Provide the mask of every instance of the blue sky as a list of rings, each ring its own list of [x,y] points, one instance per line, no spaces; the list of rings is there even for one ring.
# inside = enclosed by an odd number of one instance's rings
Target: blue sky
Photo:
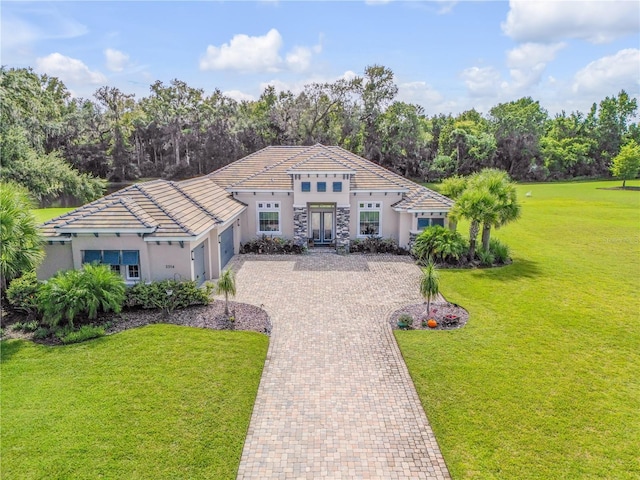
[[[378,0],[345,2],[332,1],[146,2],[2,2],[1,62],[7,67],[33,67],[35,71],[60,77],[75,96],[89,97],[102,85],[114,86],[140,97],[148,95],[150,85],[157,80],[167,83],[175,77],[209,93],[217,88],[236,99],[257,99],[267,84],[297,92],[307,83],[330,81],[363,73],[366,65],[381,64],[393,70],[399,90],[398,99],[424,106],[427,114],[458,113],[473,107],[484,113],[497,103],[531,95],[552,113],[577,110],[586,112],[592,104],[623,89],[640,99],[640,4],[636,1],[444,1],[420,1],[402,2]]]

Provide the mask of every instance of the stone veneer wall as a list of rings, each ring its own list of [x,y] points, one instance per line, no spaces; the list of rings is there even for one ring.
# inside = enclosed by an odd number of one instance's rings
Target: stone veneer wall
[[[294,243],[301,246],[306,246],[308,241],[308,233],[307,229],[308,223],[308,211],[306,207],[294,207]]]
[[[350,243],[350,207],[336,207],[336,248],[339,252],[343,251],[348,254]]]
[[[413,246],[418,235],[418,233],[415,233],[411,232],[410,234],[409,241],[409,245],[408,247],[410,251],[412,250]]]

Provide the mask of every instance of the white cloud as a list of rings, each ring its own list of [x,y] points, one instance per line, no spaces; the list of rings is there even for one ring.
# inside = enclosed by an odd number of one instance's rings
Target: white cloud
[[[129,55],[125,53],[115,49],[107,48],[104,52],[106,60],[106,65],[109,70],[115,72],[119,72],[123,71],[125,67],[129,64]]]
[[[473,97],[478,97],[495,96],[500,85],[500,73],[492,67],[477,67],[473,66],[464,70],[461,75],[466,85],[470,95]]]
[[[419,104],[427,108],[439,104],[443,101],[443,97],[441,93],[436,90],[430,85],[423,81],[416,81],[399,84],[398,88],[398,99],[407,103],[414,103]]]
[[[638,5],[636,1],[528,1],[510,0],[510,9],[506,21],[501,24],[503,32],[518,42],[538,42],[542,43],[553,42],[566,38],[581,38],[593,43],[605,43],[621,36],[635,33],[640,31],[640,16],[638,12]]]
[[[276,29],[271,29],[266,35],[253,37],[243,34],[236,34],[229,43],[225,43],[219,47],[209,45],[204,56],[200,59],[200,70],[234,70],[242,72],[275,72],[279,70],[282,60],[278,53],[283,43],[282,37]]]
[[[286,54],[284,61],[280,55],[280,51],[283,45],[282,35],[275,29],[271,29],[266,35],[253,37],[243,34],[236,34],[229,43],[225,43],[219,47],[209,45],[206,52],[200,60],[200,70],[230,70],[245,73],[270,72],[276,72],[287,69],[296,72],[306,71],[310,66],[313,55],[321,53],[322,49],[322,34],[318,44],[311,47],[296,46]]]
[[[40,57],[36,59],[36,70],[42,73],[59,78],[66,83],[79,84],[100,84],[108,82],[106,78],[102,73],[96,71],[92,71],[80,60],[68,57],[56,52],[44,57]]]
[[[286,55],[286,62],[290,69],[297,72],[301,72],[307,70],[311,62],[312,54],[311,49],[304,47],[294,47],[294,49]]]
[[[575,74],[572,89],[574,93],[585,93],[605,95],[616,95],[622,88],[633,94],[637,94],[640,89],[640,50],[631,48],[618,51],[615,55],[603,57],[590,63]]]
[[[246,101],[252,101],[256,99],[253,95],[242,92],[239,90],[228,90],[230,91],[226,91],[222,92],[224,96],[231,98],[239,102]]]
[[[510,69],[511,81],[510,87],[517,93],[521,90],[530,87],[539,83],[548,63],[555,59],[557,52],[566,46],[564,43],[546,44],[526,43],[511,50],[507,53],[507,65]]]

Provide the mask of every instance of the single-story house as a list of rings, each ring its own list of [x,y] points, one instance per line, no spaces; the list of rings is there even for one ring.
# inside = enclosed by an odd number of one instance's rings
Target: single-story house
[[[83,263],[95,261],[108,264],[129,282],[171,279],[205,280],[218,278],[226,264],[239,249],[241,243],[263,235],[292,239],[299,244],[347,249],[351,240],[373,236],[395,239],[400,246],[407,247],[418,232],[430,225],[445,225],[448,213],[453,204],[450,199],[341,148],[316,144],[312,146],[285,146],[267,147],[205,176],[177,182],[157,180],[132,185],[45,223],[42,227],[46,242],[46,259],[38,270],[38,277],[45,280],[61,270],[80,268]]]

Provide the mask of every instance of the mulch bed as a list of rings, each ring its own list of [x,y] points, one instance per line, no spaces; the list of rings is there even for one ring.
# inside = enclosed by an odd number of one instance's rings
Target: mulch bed
[[[233,322],[224,312],[225,301],[216,300],[205,306],[195,306],[178,310],[168,313],[162,310],[147,310],[141,309],[125,310],[119,314],[110,313],[100,315],[96,324],[111,323],[110,327],[106,331],[107,335],[146,325],[159,323],[180,325],[217,330],[230,330],[253,331],[270,335],[272,327],[271,320],[265,310],[253,305],[229,301],[230,317],[234,318]],[[48,338],[40,340],[33,340],[33,334],[20,331],[14,331],[10,328],[11,324],[22,319],[16,316],[8,322],[3,321],[4,333],[1,339],[16,338],[31,339],[36,342],[51,345],[61,344],[56,338]]]
[[[414,319],[411,329],[416,330],[454,330],[462,327],[468,322],[469,316],[468,312],[463,308],[458,305],[447,302],[432,302],[430,308],[432,315],[427,315],[427,302],[404,306],[391,314],[389,321],[393,329],[399,329],[398,324],[399,317],[405,313]],[[426,325],[422,325],[423,320],[425,323],[431,318],[435,319],[438,324],[435,328],[431,328]],[[458,316],[458,321],[447,325],[446,315]]]

